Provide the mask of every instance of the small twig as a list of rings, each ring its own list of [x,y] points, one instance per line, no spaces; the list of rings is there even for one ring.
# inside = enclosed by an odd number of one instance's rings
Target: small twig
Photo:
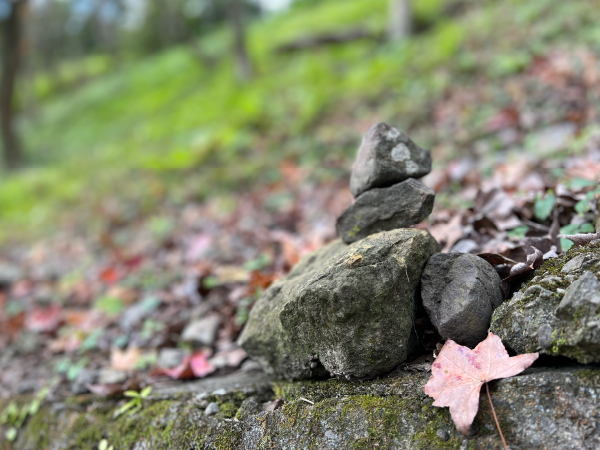
[[[299,401],[300,400],[304,401],[312,405],[314,405],[314,402],[311,401],[303,397],[299,397]]]
[[[491,407],[494,418],[501,438],[503,443],[506,450],[509,450],[502,432],[500,427],[490,395],[488,382],[486,382],[486,388],[488,397]]]

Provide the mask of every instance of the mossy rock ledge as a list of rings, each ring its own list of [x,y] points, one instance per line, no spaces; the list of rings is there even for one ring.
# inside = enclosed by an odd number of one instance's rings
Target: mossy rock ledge
[[[581,363],[600,363],[600,249],[588,247],[574,249],[559,257],[547,261],[535,272],[535,276],[506,302],[496,309],[492,317],[491,331],[501,337],[503,343],[519,354],[537,352],[555,356],[565,356]]]
[[[112,400],[91,396],[81,396],[44,404],[38,413],[27,421],[12,444],[0,437],[0,450],[67,450],[96,449],[103,438],[116,450],[279,449],[349,450],[354,449],[502,449],[484,389],[480,398],[480,407],[469,436],[463,436],[455,430],[447,408],[432,407],[433,400],[422,392],[430,374],[400,372],[382,379],[363,382],[351,382],[332,379],[328,381],[274,381],[262,371],[184,384],[168,389],[156,389],[141,411],[132,417],[124,416],[113,420],[112,413],[125,400]],[[600,392],[600,368],[588,366],[530,369],[521,375],[491,383],[491,396],[510,449],[600,449],[600,428],[598,424],[598,396]],[[262,411],[262,405],[276,398],[284,400],[275,411]],[[203,414],[208,401],[219,404],[220,412],[209,416]]]
[[[420,303],[419,285],[422,272],[429,257],[439,249],[439,245],[427,231],[406,228],[378,233],[347,246],[339,240],[304,257],[287,276],[271,285],[254,306],[238,342],[252,358],[259,362],[265,371],[287,379],[303,379],[331,374],[349,379],[366,379],[393,370],[404,361],[416,344],[413,321]]]

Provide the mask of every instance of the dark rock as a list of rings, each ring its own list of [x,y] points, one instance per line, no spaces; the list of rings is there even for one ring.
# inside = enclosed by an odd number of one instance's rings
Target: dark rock
[[[492,313],[503,302],[503,295],[500,284],[500,278],[491,265],[475,255],[454,253],[445,254],[437,253],[430,258],[423,273],[421,291],[424,306],[432,323],[436,328],[442,338],[453,340],[461,345],[473,347],[486,338]]]
[[[440,440],[444,442],[448,441],[450,439],[450,435],[448,431],[442,429],[438,429],[436,433],[436,436],[439,437]]]
[[[239,340],[240,346],[267,371],[283,378],[305,378],[333,374],[353,379],[362,379],[392,370],[405,360],[412,347],[413,318],[417,308],[418,288],[422,271],[428,257],[440,248],[429,233],[415,229],[402,229],[377,234],[349,246],[337,241],[304,257],[285,278],[274,283],[255,304]]]
[[[492,318],[491,331],[500,336],[504,343],[518,353],[540,352],[545,354],[566,356],[583,363],[600,362],[600,321],[598,317],[600,310],[600,272],[595,265],[597,274],[583,269],[600,257],[598,250],[574,256],[569,254],[561,255],[555,261],[562,265],[562,270],[554,272],[552,276],[536,277],[537,281],[515,294],[511,300],[506,302],[495,311]]]
[[[390,187],[372,189],[360,195],[354,204],[347,208],[337,221],[337,230],[339,235],[344,242],[349,244],[376,233],[410,226],[418,223],[425,219],[432,211],[435,194],[433,190],[415,179],[409,179]]]
[[[431,156],[430,152],[419,147],[404,133],[392,126],[382,123],[377,123],[371,127],[364,137],[352,171],[350,186],[352,194],[357,197],[364,192],[374,188],[387,187],[398,183],[410,178],[419,178],[428,174],[431,170]]]

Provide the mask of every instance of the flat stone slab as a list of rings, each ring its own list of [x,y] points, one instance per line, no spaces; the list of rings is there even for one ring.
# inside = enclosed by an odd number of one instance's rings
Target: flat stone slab
[[[389,187],[372,189],[360,195],[352,205],[346,209],[338,219],[337,224],[338,235],[345,243],[349,244],[379,232],[392,230],[406,227],[420,223],[431,214],[435,195],[434,191],[416,179],[408,179],[402,182]]]
[[[352,194],[356,197],[365,192],[374,188],[387,187],[398,183],[410,178],[419,178],[428,174],[431,170],[432,161],[430,152],[419,147],[403,132],[390,125],[381,122],[372,126],[364,137],[351,173],[350,188]]]
[[[15,442],[11,445],[0,437],[0,450],[35,450],[48,448],[54,450],[95,449],[102,438],[116,449],[136,450],[207,449],[253,450],[261,448],[327,450],[366,448],[443,450],[451,448],[498,449],[502,447],[484,388],[480,396],[479,409],[469,436],[463,436],[455,430],[448,409],[432,407],[433,400],[422,392],[430,374],[401,372],[390,377],[361,383],[341,381],[269,382],[267,391],[223,388],[221,392],[204,395],[204,389],[173,392],[169,396],[153,394],[138,414],[112,419],[112,413],[125,400],[112,400],[86,395],[46,404],[20,428]],[[561,368],[533,368],[519,376],[493,382],[490,389],[496,411],[510,450],[529,450],[534,448],[595,450],[600,447],[600,429],[598,425],[600,370],[599,366],[572,366]],[[207,416],[203,413],[210,403],[217,403],[220,412]],[[0,411],[8,401],[0,402]],[[276,397],[283,401],[274,403]]]

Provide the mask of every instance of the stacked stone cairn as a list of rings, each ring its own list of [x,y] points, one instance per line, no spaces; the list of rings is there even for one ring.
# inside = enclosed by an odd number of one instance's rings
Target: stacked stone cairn
[[[568,252],[555,259],[556,270],[540,268],[537,276],[505,303],[499,276],[492,265],[475,255],[459,253],[440,253],[438,244],[428,232],[408,227],[423,221],[432,211],[434,192],[415,178],[427,175],[431,167],[431,155],[413,143],[404,133],[384,123],[377,123],[364,136],[352,174],[350,188],[357,201],[338,218],[337,228],[341,239],[305,256],[286,277],[273,283],[255,304],[238,343],[268,372],[282,378],[297,379],[337,376],[352,380],[362,380],[393,371],[420,348],[414,326],[417,315],[424,310],[440,337],[473,348],[487,336],[488,329],[500,336],[506,346],[517,353],[534,352],[566,356],[584,364],[600,362],[600,249],[595,248],[577,253]]]
[[[363,140],[351,175],[350,188],[356,200],[339,218],[337,224],[338,234],[345,243],[349,244],[376,233],[410,226],[418,223],[428,217],[432,210],[435,195],[433,190],[416,179],[427,175],[431,170],[431,153],[419,147],[403,132],[385,123],[377,123],[368,131]]]
[[[384,123],[378,123],[371,128],[363,139],[351,177],[351,190],[357,201],[339,217],[337,227],[340,239],[304,257],[287,276],[271,285],[253,307],[248,321],[238,343],[268,372],[283,378],[294,379],[328,376],[338,376],[354,380],[366,379],[394,370],[409,357],[418,345],[414,324],[415,316],[421,307],[420,288],[421,275],[430,256],[439,251],[439,245],[428,232],[408,227],[424,220],[432,211],[435,192],[416,179],[431,171],[431,154],[411,141],[406,134]]]

